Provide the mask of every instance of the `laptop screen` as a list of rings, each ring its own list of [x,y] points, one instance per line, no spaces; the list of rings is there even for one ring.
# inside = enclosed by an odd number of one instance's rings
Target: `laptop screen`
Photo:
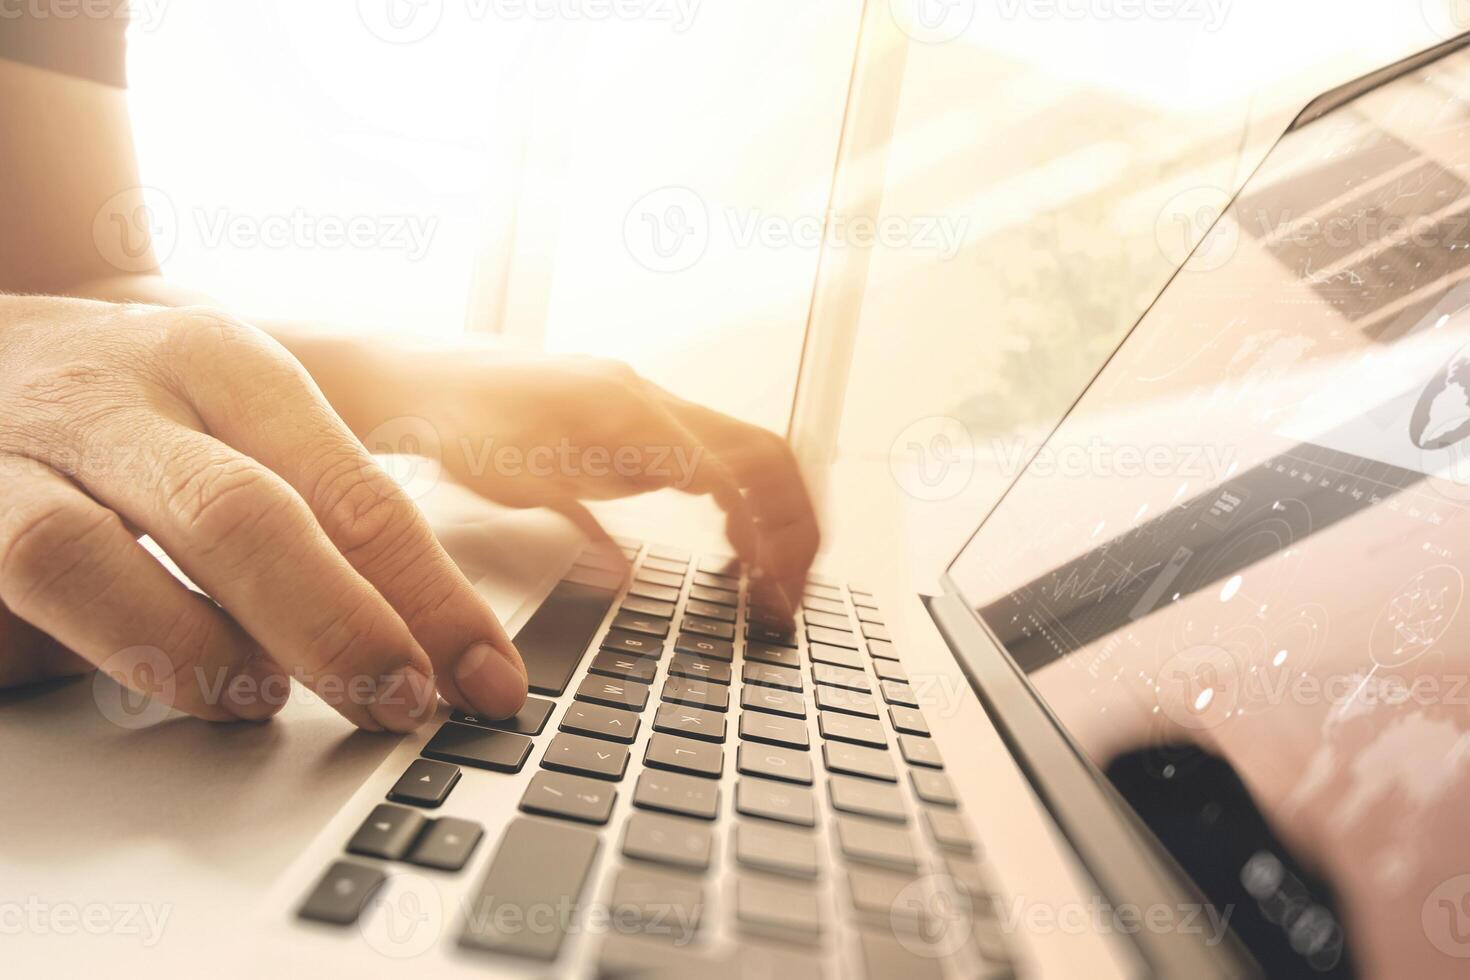
[[[956,560],[950,575],[1076,742],[1264,963],[1300,975],[1432,976],[1470,964],[1470,622],[1465,571],[1470,570],[1470,53],[1459,51],[1372,90],[1287,134]]]

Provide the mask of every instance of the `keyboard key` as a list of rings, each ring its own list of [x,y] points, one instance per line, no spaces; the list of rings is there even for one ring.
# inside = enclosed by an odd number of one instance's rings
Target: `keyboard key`
[[[657,709],[653,725],[654,731],[685,736],[710,742],[722,743],[725,739],[727,721],[723,714],[692,707],[664,703]]]
[[[806,635],[809,642],[857,649],[859,643],[853,633],[842,630],[838,630],[817,626],[807,626]]]
[[[842,773],[890,782],[897,782],[897,774],[891,756],[885,751],[837,742],[828,742],[823,745],[824,763],[829,772]]]
[[[557,695],[563,693],[613,601],[614,591],[564,580],[555,587],[513,639],[524,660],[528,671],[530,689],[535,693]]]
[[[810,597],[821,598],[833,601],[842,601],[842,590],[834,586],[820,584],[808,581],[805,587],[805,595]]]
[[[681,630],[689,633],[729,641],[733,641],[735,634],[735,628],[731,624],[714,620],[686,614],[681,622]]]
[[[877,659],[886,659],[896,661],[900,659],[895,647],[890,643],[878,641],[869,641],[867,645],[870,657]]]
[[[617,793],[616,789],[604,781],[571,774],[546,771],[541,771],[534,775],[520,802],[520,808],[527,812],[544,814],[592,824],[605,824],[609,819]]]
[[[884,621],[877,609],[872,607],[861,605],[856,605],[855,607],[858,620],[863,623],[870,623],[882,625]]]
[[[872,690],[867,675],[864,671],[818,663],[812,665],[812,674],[815,683],[865,692]]]
[[[452,712],[451,719],[458,722],[507,731],[522,735],[531,736],[538,735],[544,728],[555,705],[553,701],[535,697],[528,697],[522,709],[515,715],[507,719],[487,719],[458,710]]]
[[[916,944],[904,945],[892,931],[863,930],[859,932],[861,954],[865,975],[870,978],[901,977],[905,980],[943,980],[944,974],[941,959],[916,953],[910,947]]]
[[[838,630],[844,632],[851,632],[852,628],[851,622],[845,612],[838,614],[827,613],[819,611],[807,610],[804,617],[807,625]]]
[[[963,817],[958,813],[951,810],[924,809],[924,820],[934,841],[944,849],[962,854],[972,854],[974,850],[974,842]]]
[[[721,712],[727,711],[729,704],[729,687],[676,676],[672,676],[665,680],[661,693],[661,699],[665,702],[687,705],[694,707]]]
[[[443,804],[450,791],[461,777],[461,770],[457,766],[425,759],[416,759],[388,792],[388,799],[395,802],[426,807],[438,807]]]
[[[751,662],[757,662],[796,669],[801,667],[801,656],[798,650],[790,648],[770,645],[762,643],[747,642],[745,652],[745,660]]]
[[[422,755],[432,759],[509,773],[519,772],[530,754],[532,742],[529,738],[509,732],[490,729],[450,721],[441,726],[422,751]]]
[[[806,718],[805,703],[799,694],[777,689],[747,684],[742,686],[741,705],[745,708],[788,716],[794,718]]]
[[[347,849],[350,853],[390,860],[401,860],[420,834],[427,822],[427,818],[419,811],[390,804],[379,804],[372,811],[347,844]]]
[[[621,605],[621,610],[639,616],[654,617],[671,620],[675,613],[676,607],[675,603],[635,596],[628,596]]]
[[[851,867],[847,875],[849,893],[854,910],[874,923],[885,926],[902,926],[911,929],[929,921],[927,906],[930,895],[923,889],[923,880],[912,874],[862,867]],[[926,931],[923,935],[933,935]]]
[[[800,671],[792,668],[775,666],[768,663],[753,663],[748,661],[743,665],[742,680],[747,684],[753,684],[799,692],[803,690],[803,681]]]
[[[643,657],[652,660],[659,660],[663,653],[663,642],[657,638],[615,630],[610,630],[603,638],[600,645],[601,649]]]
[[[736,883],[736,917],[743,928],[789,940],[813,943],[818,941],[823,931],[818,892],[807,886],[787,883],[771,879],[741,876]]]
[[[680,574],[668,573],[644,567],[638,570],[635,574],[636,580],[644,583],[661,586],[672,589],[679,589],[683,584],[684,576]]]
[[[596,569],[621,575],[626,572],[627,566],[619,552],[589,548],[576,558],[574,564],[581,567]]]
[[[412,864],[448,871],[458,871],[464,867],[483,835],[483,827],[473,822],[455,818],[444,817],[433,821],[421,837],[408,859]]]
[[[735,827],[737,863],[745,867],[805,879],[815,879],[818,874],[818,855],[816,838],[808,832],[787,829],[763,822],[741,821]]]
[[[734,652],[733,642],[690,634],[681,634],[676,638],[674,652],[728,663],[733,660]]]
[[[678,600],[681,590],[677,587],[673,587],[635,580],[629,587],[629,595],[672,603]]]
[[[782,783],[748,777],[742,777],[736,784],[736,809],[740,814],[808,827],[815,826],[815,799],[810,789]]]
[[[650,556],[644,560],[642,567],[651,570],[665,572],[683,577],[688,571],[687,561],[676,561],[654,556],[650,551]]]
[[[736,617],[735,610],[729,606],[713,603],[691,598],[686,604],[686,613],[709,619],[727,623],[734,623]]]
[[[737,768],[740,773],[811,786],[813,780],[812,764],[808,754],[795,750],[752,742],[742,742],[737,751]]]
[[[465,927],[459,942],[470,947],[546,961],[555,960],[567,932],[574,926],[575,910],[600,843],[596,833],[526,818],[516,818],[507,826],[476,895],[468,901],[464,915]],[[557,909],[561,914],[541,917],[536,928],[527,928],[526,912],[535,909]]]
[[[864,666],[864,659],[856,650],[824,644],[811,644],[809,648],[809,656],[814,663],[821,663],[861,671]]]
[[[731,683],[731,669],[728,663],[691,656],[687,654],[679,653],[671,660],[669,670],[670,675],[701,680],[716,684],[727,685]]]
[[[885,626],[876,623],[864,622],[862,625],[862,634],[866,639],[887,642],[891,642],[892,638]]]
[[[690,552],[682,548],[654,543],[649,543],[648,548],[649,556],[664,560],[672,561],[687,566],[693,557]]]
[[[573,567],[567,573],[561,582],[592,588],[606,592],[616,592],[621,586],[626,577],[624,573],[593,568],[583,567]]]
[[[649,697],[649,686],[635,681],[622,680],[599,676],[587,676],[579,685],[576,695],[576,700],[590,703],[637,712],[642,710],[646,705]]]
[[[644,761],[648,767],[713,778],[718,778],[723,772],[723,751],[718,745],[670,734],[654,733],[647,744]]]
[[[640,716],[631,712],[599,705],[575,702],[567,707],[559,727],[560,731],[629,744],[635,740],[640,724]]]
[[[803,598],[803,608],[809,612],[821,612],[836,615],[845,616],[847,612],[846,606],[840,601],[818,598],[808,596]]]
[[[880,715],[877,703],[871,694],[842,688],[818,685],[815,689],[815,699],[817,707],[822,710],[857,715],[863,717],[876,719]]]
[[[697,585],[691,586],[689,594],[691,600],[711,603],[734,608],[738,602],[738,592],[721,588],[713,588]]]
[[[952,782],[944,773],[926,769],[914,768],[909,770],[910,781],[918,798],[927,803],[953,807],[958,805],[958,798]]]
[[[784,627],[763,625],[751,621],[746,628],[746,638],[748,642],[795,648],[799,645],[795,635],[790,629]]]
[[[937,747],[932,739],[900,733],[898,737],[899,746],[905,761],[912,765],[925,766],[938,769],[943,767],[943,762]]]
[[[378,868],[347,861],[338,861],[333,863],[319,880],[297,913],[302,918],[334,925],[349,925],[356,922],[367,902],[386,879],[386,874]]]
[[[915,708],[908,708],[900,706],[895,706],[888,709],[889,716],[895,730],[901,733],[920,735],[926,737],[930,735],[930,731],[922,712]]]
[[[626,821],[622,849],[625,856],[636,859],[699,871],[709,868],[713,846],[713,834],[706,825],[682,818],[635,811]]]
[[[870,780],[840,775],[832,775],[828,781],[829,797],[834,810],[866,816],[898,823],[907,823],[907,814],[902,795],[895,786]]]
[[[697,564],[698,571],[738,578],[741,574],[743,566],[736,558],[730,556],[714,555],[708,555],[700,558]]]
[[[820,711],[818,717],[819,731],[824,739],[843,741],[880,748],[887,746],[887,738],[881,723],[873,719],[827,711]]]
[[[660,638],[667,637],[670,631],[671,624],[669,620],[650,616],[646,616],[628,611],[619,611],[612,621],[612,627],[626,632]]]
[[[894,681],[907,683],[909,678],[904,667],[896,661],[875,658],[872,662],[875,672],[881,681]]]
[[[741,713],[740,730],[740,738],[805,750],[809,748],[810,742],[807,724],[801,720],[759,712],[747,711]]]
[[[705,904],[703,888],[698,882],[685,875],[666,873],[643,867],[632,866],[620,869],[614,882],[609,912],[621,931],[615,934],[620,937],[631,931],[636,935],[653,936],[675,948],[685,946],[695,938]],[[641,970],[630,974],[617,971],[616,976],[641,975]]]
[[[710,588],[719,588],[734,591],[739,589],[739,579],[730,576],[715,574],[707,572],[696,572],[693,580],[695,585]]]
[[[917,708],[919,704],[915,691],[906,681],[882,680],[880,684],[884,700],[889,704],[912,708]]]
[[[656,673],[656,661],[638,656],[618,653],[610,650],[603,650],[595,656],[589,667],[589,672],[598,675],[629,680],[644,684],[651,684]]]
[[[863,608],[877,609],[873,595],[865,590],[858,588],[850,588],[851,595],[855,606]]]
[[[625,773],[629,757],[629,749],[625,746],[600,739],[566,733],[560,733],[555,736],[543,755],[541,762],[543,768],[579,774],[601,779],[620,780]]]
[[[917,856],[912,838],[904,828],[859,817],[840,815],[836,817],[838,841],[841,852],[848,860],[904,871],[918,871]]]
[[[676,773],[647,770],[640,774],[635,788],[633,800],[635,806],[709,820],[713,820],[718,813],[719,785],[706,779]]]

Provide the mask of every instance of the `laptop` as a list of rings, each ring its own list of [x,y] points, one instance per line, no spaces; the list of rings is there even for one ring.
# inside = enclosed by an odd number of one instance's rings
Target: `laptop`
[[[507,722],[449,712],[401,740],[345,731],[327,707],[296,698],[271,726],[210,726],[128,702],[103,676],[5,694],[0,720],[6,751],[1,931],[17,975],[48,973],[544,977],[1462,976],[1470,952],[1470,856],[1464,594],[1470,323],[1470,36],[1326,94],[1306,109],[955,558],[934,595],[906,591],[881,562],[814,572],[794,630],[769,617],[714,533],[654,514],[601,552],[546,515],[499,513],[452,487],[436,486],[423,502],[443,540],[513,631],[531,669],[531,701]]]

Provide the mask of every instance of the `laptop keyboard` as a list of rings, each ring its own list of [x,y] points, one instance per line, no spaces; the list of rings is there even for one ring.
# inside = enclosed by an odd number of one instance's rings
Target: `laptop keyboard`
[[[712,931],[737,937],[724,962],[752,976],[808,970],[826,976],[835,937],[856,938],[839,962],[860,964],[869,976],[943,976],[962,962],[964,975],[1009,976],[1012,971],[981,857],[896,648],[871,594],[819,578],[810,581],[794,628],[765,609],[739,563],[620,539],[632,578],[608,554],[586,551],[516,635],[533,692],[515,718],[493,721],[455,710],[344,846],[350,857],[333,863],[297,910],[302,918],[340,925],[354,923],[386,876],[378,862],[400,862],[450,872],[462,871],[483,847],[492,853],[466,907],[459,944],[537,963],[556,959],[579,926],[577,912],[602,849],[612,848],[609,907],[619,926],[598,939],[597,974],[609,977],[684,972],[716,964],[699,940]],[[520,814],[493,841],[471,820],[434,816],[471,768],[486,778],[520,771],[534,760],[536,770],[519,801]],[[934,909],[965,910],[965,951],[931,948],[905,935],[931,936]],[[506,925],[530,908],[560,910],[531,929]],[[707,899],[726,874],[733,877],[732,899],[712,906]],[[856,927],[838,929],[827,919],[834,907]],[[629,794],[632,806],[614,821],[619,794]]]

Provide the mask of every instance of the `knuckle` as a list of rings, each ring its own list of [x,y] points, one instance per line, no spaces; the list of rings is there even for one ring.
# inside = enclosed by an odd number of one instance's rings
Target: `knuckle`
[[[116,515],[79,497],[73,500],[48,497],[11,506],[0,526],[0,598],[12,608],[25,609],[37,593],[58,588],[75,576],[91,570],[93,566],[89,559],[96,554],[95,542],[111,532],[123,529]]]
[[[414,557],[421,552],[429,534],[414,506],[402,489],[370,460],[351,450],[344,450],[325,466],[312,494],[323,528],[345,557],[356,566],[387,566],[391,568],[411,564]]]
[[[209,454],[197,453],[193,457],[165,470],[162,479],[163,504],[166,512],[194,539],[208,549],[236,539],[242,534],[257,531],[289,506],[289,498],[278,485],[278,479],[261,465],[245,457],[209,458]]]
[[[336,606],[340,611],[328,616],[308,640],[302,661],[311,678],[318,679],[331,675],[348,676],[374,663],[373,652],[379,645],[380,622],[373,595],[359,595],[342,599]]]

